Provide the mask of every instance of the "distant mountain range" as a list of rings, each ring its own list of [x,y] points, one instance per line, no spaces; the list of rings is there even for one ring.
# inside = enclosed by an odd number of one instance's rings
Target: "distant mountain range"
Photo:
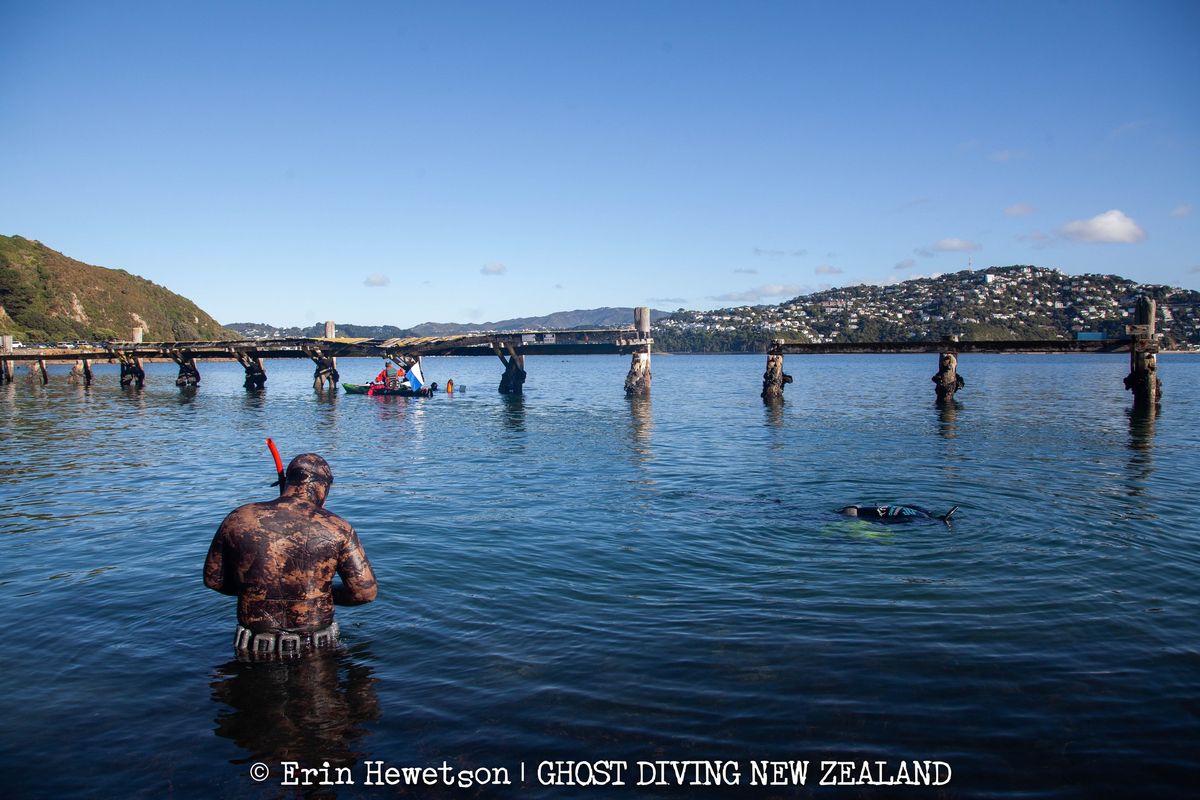
[[[494,322],[472,323],[445,323],[427,322],[405,329],[389,326],[369,326],[337,323],[337,334],[342,337],[381,339],[414,336],[436,336],[475,332],[592,329],[612,328],[633,325],[633,307],[605,307],[595,309],[558,312],[543,316],[516,318]],[[324,323],[303,328],[295,327],[280,328],[263,323],[230,323],[225,327],[247,338],[315,337],[324,336]],[[651,322],[668,317],[668,312],[651,309]]]
[[[16,236],[0,236],[0,333],[31,341],[131,339],[134,328],[141,328],[146,339],[170,341],[231,339],[235,336],[190,300],[129,272],[90,265],[64,256],[39,242]]]

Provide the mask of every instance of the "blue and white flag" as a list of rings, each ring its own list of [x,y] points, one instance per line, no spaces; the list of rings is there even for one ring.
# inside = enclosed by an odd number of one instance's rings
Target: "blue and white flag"
[[[405,376],[414,391],[422,388],[424,384],[424,380],[420,368],[419,362],[414,362],[409,368]]]

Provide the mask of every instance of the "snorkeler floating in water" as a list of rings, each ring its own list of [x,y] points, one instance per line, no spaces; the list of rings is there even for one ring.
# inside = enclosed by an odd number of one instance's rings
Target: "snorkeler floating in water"
[[[838,513],[853,517],[888,523],[905,523],[926,520],[937,520],[943,522],[949,526],[950,517],[958,510],[959,506],[955,506],[943,515],[937,515],[919,507],[899,505],[871,506],[861,506],[851,505],[839,509]]]

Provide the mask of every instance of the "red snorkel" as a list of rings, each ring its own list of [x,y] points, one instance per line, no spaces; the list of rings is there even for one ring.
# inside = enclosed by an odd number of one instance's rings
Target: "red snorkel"
[[[281,496],[286,485],[285,472],[281,458],[275,444],[271,438],[267,438],[266,443],[269,448],[274,460],[278,476],[278,480],[270,485],[278,485]]]

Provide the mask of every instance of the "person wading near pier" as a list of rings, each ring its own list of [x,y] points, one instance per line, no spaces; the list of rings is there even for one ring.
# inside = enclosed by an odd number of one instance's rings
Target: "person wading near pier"
[[[204,569],[204,585],[221,593],[238,597],[236,647],[239,656],[258,658],[297,655],[308,650],[333,648],[339,633],[334,617],[334,605],[359,605],[373,601],[377,594],[376,579],[355,531],[348,522],[322,507],[334,478],[327,462],[317,454],[302,454],[293,459],[287,467],[280,496],[272,501],[243,505],[231,512],[219,526],[208,553]],[[343,581],[334,585],[335,572]]]

